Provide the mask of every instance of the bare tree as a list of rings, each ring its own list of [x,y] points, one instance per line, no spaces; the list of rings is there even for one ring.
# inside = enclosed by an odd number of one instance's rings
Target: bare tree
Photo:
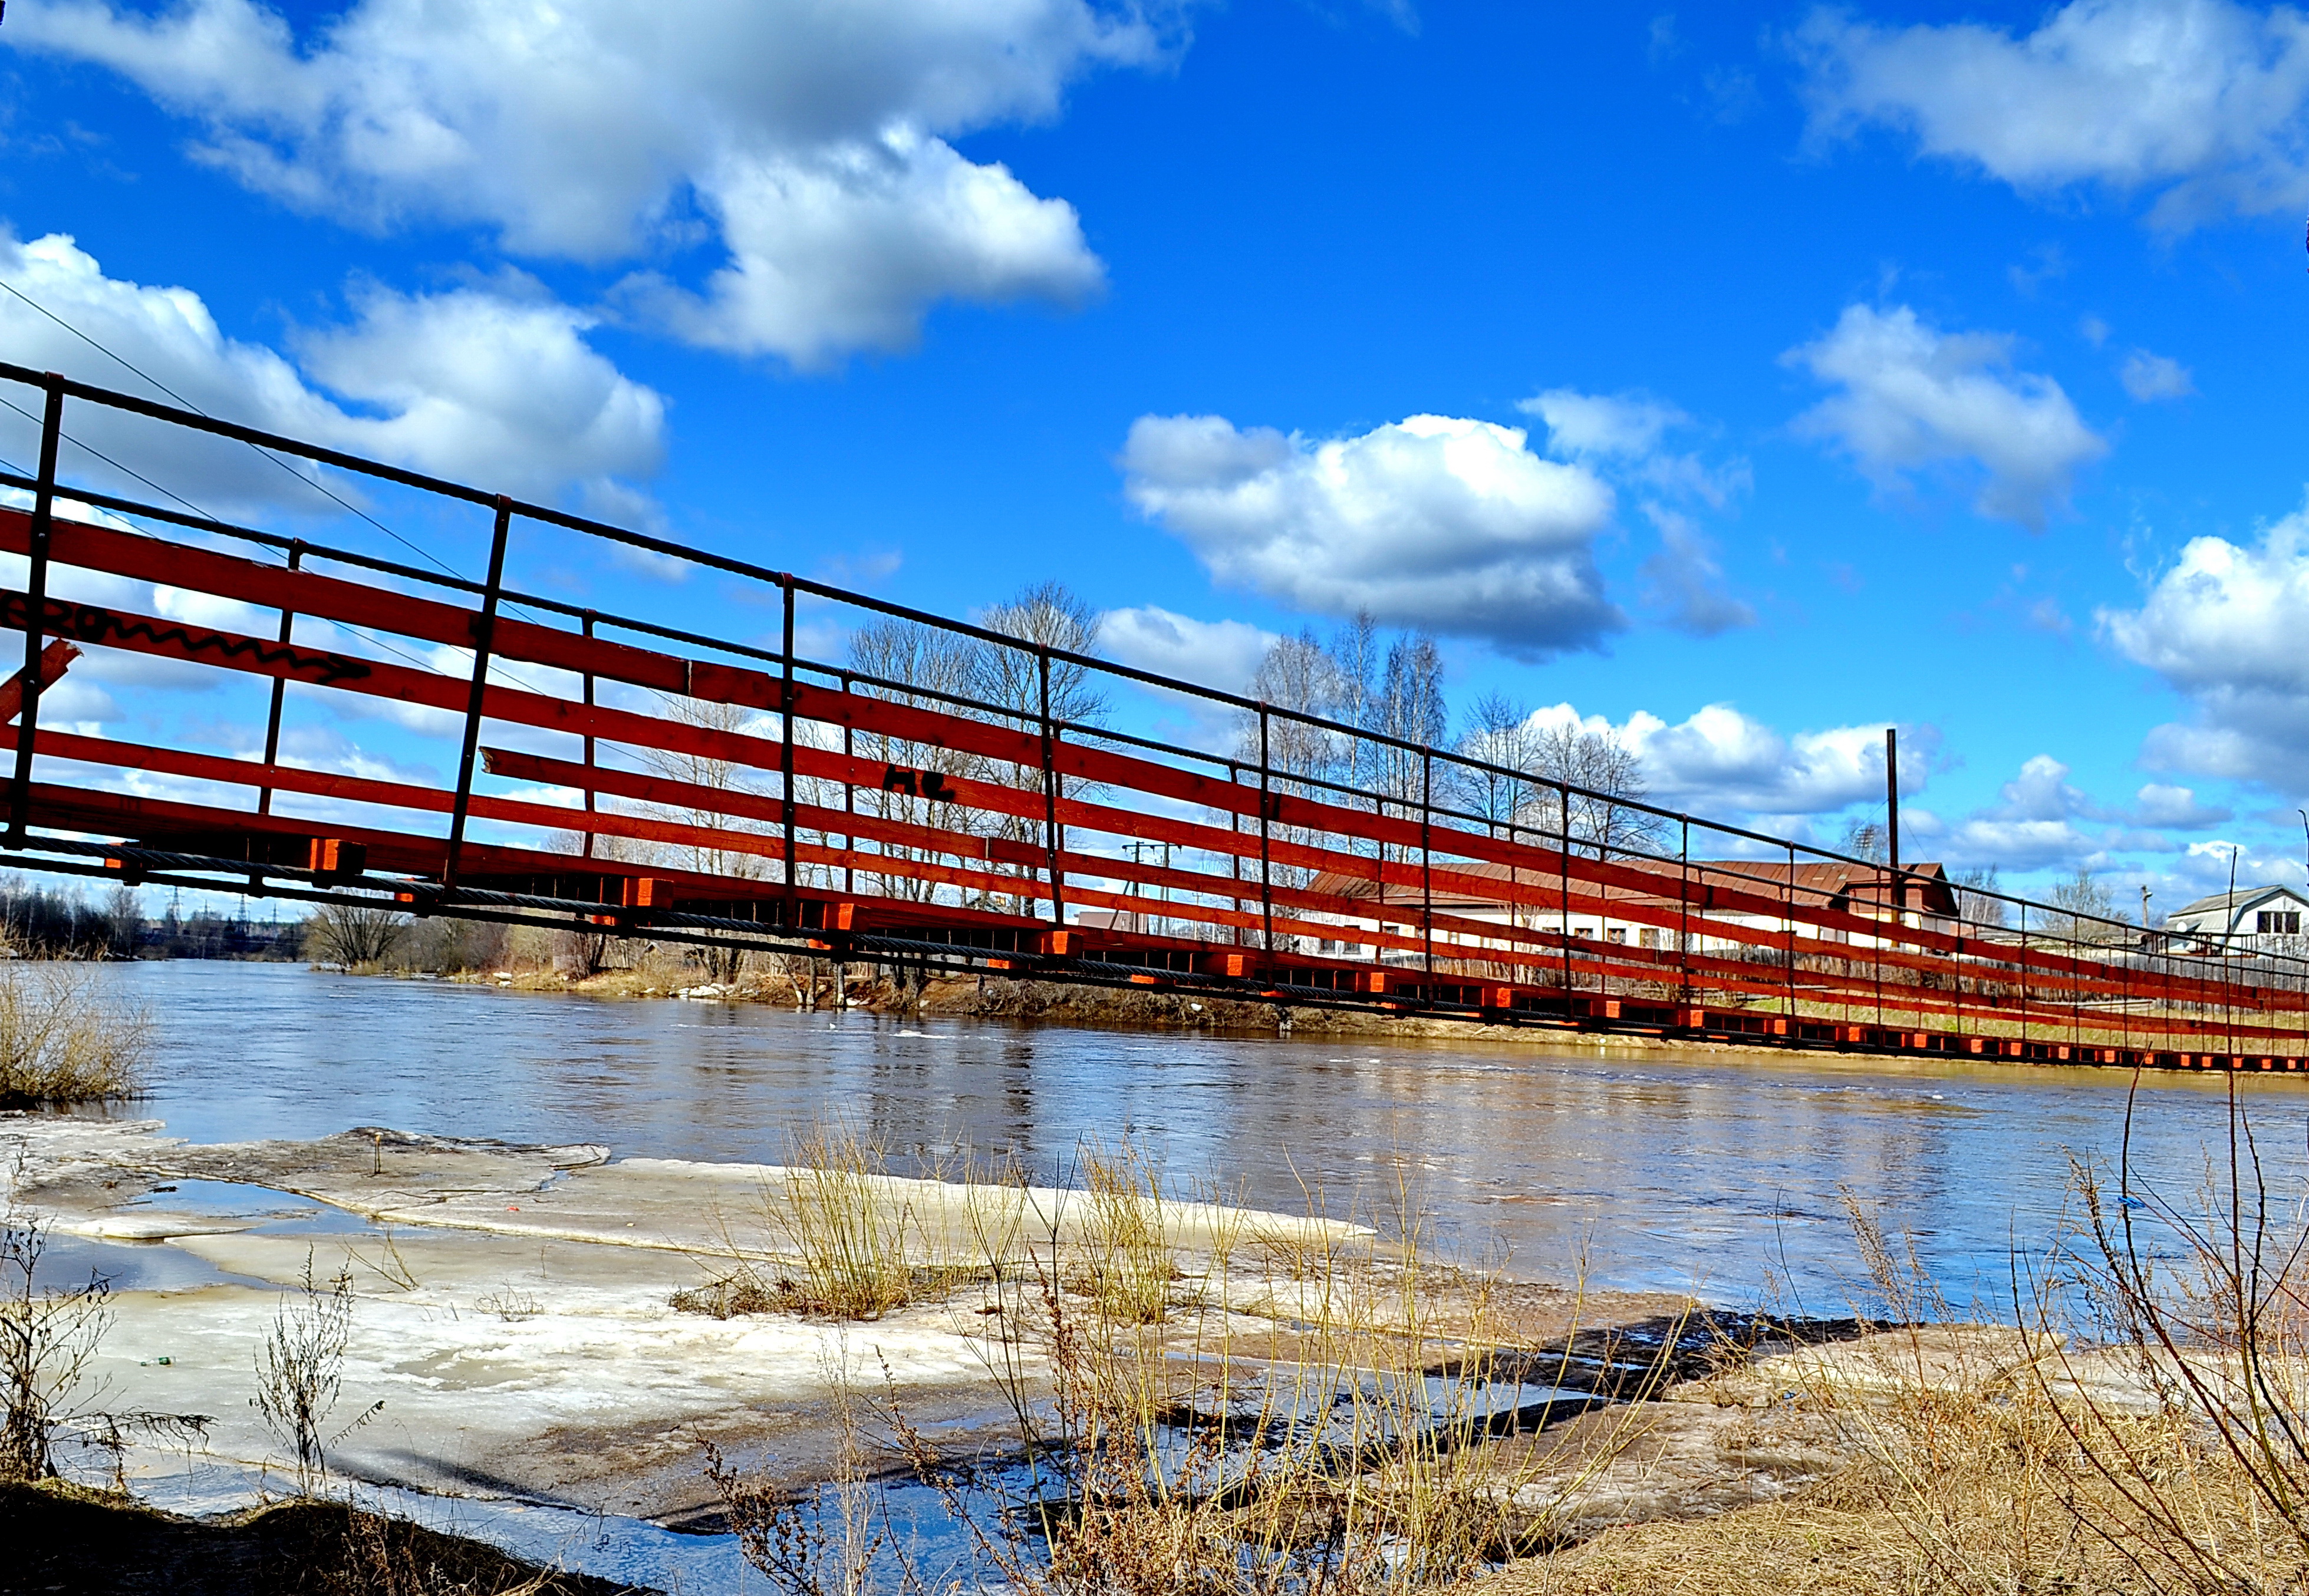
[[[1838,841],[1837,852],[1873,864],[1889,863],[1889,844],[1886,828],[1873,821],[1855,817],[1848,821]]]
[[[1578,850],[1605,858],[1633,852],[1657,852],[1664,833],[1660,817],[1632,806],[1648,796],[1639,756],[1610,729],[1597,731],[1567,721],[1538,729],[1532,772],[1541,782],[1531,819],[1525,823],[1563,836]]]
[[[1959,874],[1955,879],[1959,917],[1964,923],[1979,926],[2001,927],[2006,924],[2008,905],[1996,893],[1999,886],[1997,867],[1993,865],[1985,867],[1976,867]]]
[[[689,803],[647,807],[646,812],[663,819],[702,829],[738,832],[759,831],[759,824],[726,813],[706,794],[725,793],[757,796],[764,790],[739,762],[721,756],[679,749],[639,746],[634,750],[644,765],[659,776],[704,790]],[[746,705],[669,695],[662,717],[683,727],[711,732],[763,736],[768,716]],[[768,861],[760,853],[700,843],[659,845],[653,851],[670,866],[705,874],[758,880],[769,875]],[[629,852],[653,852],[646,844]]]
[[[377,964],[393,949],[406,923],[402,915],[380,908],[331,903],[316,911],[306,922],[303,945],[317,962],[350,971]]]
[[[2122,927],[2107,923],[2118,919],[2114,895],[2088,867],[2080,867],[2073,876],[2055,884],[2051,893],[2052,904],[2057,912],[2048,917],[2045,930],[2053,936],[2080,941],[2097,941],[2123,933]]]
[[[1026,649],[984,643],[975,651],[973,696],[1016,714],[1022,722],[1038,726],[1042,712],[1040,649],[1086,656],[1096,647],[1098,615],[1089,604],[1059,582],[1048,580],[1024,587],[1011,600],[991,607],[982,618],[985,628],[1021,641]],[[1111,703],[1091,666],[1053,658],[1050,664],[1048,713],[1061,724],[1085,724],[1103,717]]]
[[[1466,772],[1461,781],[1476,811],[1493,825],[1511,824],[1526,809],[1535,793],[1529,774],[1536,766],[1540,746],[1539,733],[1525,703],[1496,690],[1486,694],[1474,703],[1471,723],[1458,743],[1461,755],[1488,768]]]
[[[1296,635],[1280,638],[1267,650],[1250,684],[1251,695],[1284,714],[1267,716],[1266,751],[1269,768],[1279,774],[1300,777],[1328,777],[1341,751],[1333,734],[1296,717],[1331,718],[1337,709],[1343,680],[1333,657],[1307,628]],[[1237,753],[1246,762],[1255,762],[1260,755],[1259,716],[1248,711],[1240,719]]]
[[[1381,655],[1376,617],[1367,609],[1359,609],[1334,637],[1329,651],[1336,677],[1333,718],[1359,732],[1372,729],[1378,671]],[[1350,788],[1362,789],[1373,772],[1371,752],[1357,738],[1349,738],[1344,752],[1340,780]]]
[[[859,629],[849,640],[850,662],[857,672],[874,680],[860,683],[856,690],[895,703],[950,712],[952,697],[969,697],[981,675],[977,657],[983,645],[959,634],[897,619],[886,619]],[[854,756],[884,766],[887,775],[878,789],[860,788],[855,800],[869,815],[907,824],[982,833],[988,819],[940,795],[951,792],[954,780],[982,777],[987,763],[980,755],[870,731],[859,734],[853,743]],[[935,884],[906,875],[881,874],[878,879],[883,895],[927,902],[935,895]],[[932,850],[879,841],[853,845],[861,858],[876,855],[908,863],[929,860]]]
[[[1094,724],[1105,716],[1111,703],[1091,666],[1047,656],[1044,650],[1086,655],[1097,643],[1097,615],[1086,602],[1057,581],[1045,581],[1025,587],[1009,601],[991,607],[982,618],[987,628],[1017,639],[1025,648],[984,643],[973,655],[973,696],[1010,713],[1025,729],[1040,731],[1045,712],[1055,728]],[[1023,814],[989,816],[992,833],[1014,842],[1037,847],[1043,841],[1042,820]],[[1038,795],[1045,789],[1040,766],[1014,765],[995,778]],[[1019,894],[1009,906],[1013,912],[1031,912],[1033,894]]]

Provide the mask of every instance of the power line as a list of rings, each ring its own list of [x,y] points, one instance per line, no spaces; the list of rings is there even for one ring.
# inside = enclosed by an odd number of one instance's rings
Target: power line
[[[205,410],[1,278],[0,288],[186,409],[212,420]],[[243,440],[254,452],[454,578],[459,573],[437,557],[260,445]],[[220,522],[222,519],[104,453],[91,444],[69,434],[60,433],[67,441],[149,488],[177,502],[205,520]],[[342,621],[348,632],[424,669],[445,675],[436,666]],[[39,427],[43,422],[11,401],[0,396],[0,403]],[[540,690],[506,672],[507,679],[531,691]],[[19,476],[29,475],[19,467],[9,466]],[[508,605],[507,608],[521,614],[520,607]]]
[[[4,280],[0,278],[0,288],[181,405],[208,419],[210,413]],[[338,495],[315,478],[308,477],[272,453],[252,442],[246,445],[307,486],[454,577],[457,573],[439,558]],[[141,476],[137,479],[155,487]]]

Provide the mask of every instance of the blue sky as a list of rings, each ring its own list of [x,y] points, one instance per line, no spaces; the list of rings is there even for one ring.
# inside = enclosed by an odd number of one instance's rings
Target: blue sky
[[[2309,314],[2309,24],[2298,13],[2203,0],[1971,7],[1386,5],[1315,0],[1135,8],[1066,0],[869,0],[503,8],[440,0],[360,0],[344,8],[16,0],[0,27],[0,277],[206,409],[582,508],[951,614],[1055,575],[1103,612],[1115,657],[1241,686],[1262,634],[1332,624],[1357,605],[1444,639],[1456,706],[1493,687],[1626,736],[1663,799],[1827,841],[1881,807],[1881,729],[1904,728],[1908,851],[2038,883],[2085,865],[2167,907],[2241,875],[2298,882],[2309,772],[2309,539],[2294,361]],[[134,388],[130,375],[13,299],[0,302],[5,358]],[[286,524],[313,507],[207,455],[170,462],[172,491]],[[629,569],[563,566],[558,579],[610,603],[654,580]],[[402,528],[452,564],[478,564],[471,528],[412,520]],[[374,722],[336,737],[336,756],[414,759]],[[703,585],[674,599],[736,630],[763,624]],[[0,414],[0,453],[28,458],[24,427]],[[94,681],[82,719],[128,713]]]

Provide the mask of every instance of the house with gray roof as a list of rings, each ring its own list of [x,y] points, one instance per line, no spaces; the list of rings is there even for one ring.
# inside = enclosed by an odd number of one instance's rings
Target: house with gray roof
[[[2256,952],[2300,953],[2309,901],[2300,890],[2271,884],[2246,887],[2199,899],[2167,916],[2162,928],[2170,936],[2218,949]]]

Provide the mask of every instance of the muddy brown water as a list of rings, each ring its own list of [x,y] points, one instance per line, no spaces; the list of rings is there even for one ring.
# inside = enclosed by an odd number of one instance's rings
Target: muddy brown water
[[[871,1130],[903,1169],[948,1169],[965,1152],[1013,1156],[1039,1175],[1064,1177],[1084,1143],[1133,1142],[1183,1191],[1222,1188],[1261,1207],[1348,1216],[1414,1197],[1444,1247],[1466,1255],[1504,1255],[1516,1277],[1563,1281],[1582,1267],[1593,1283],[1621,1290],[1691,1290],[1724,1306],[1756,1305],[1777,1277],[1776,1307],[1837,1312],[1859,1284],[1839,1193],[1849,1188],[1916,1236],[1920,1256],[1956,1302],[2010,1303],[2012,1249],[2044,1246],[2067,1198],[2070,1156],[2113,1161],[2123,1136],[2129,1074],[2096,1069],[1954,1065],[1799,1056],[1621,1051],[1492,1040],[1472,1029],[1465,1040],[1410,1045],[1352,1038],[1134,1033],[674,1000],[605,1001],[430,981],[348,978],[288,966],[186,962],[108,967],[102,979],[150,1009],[159,1036],[147,1098],[99,1113],[163,1119],[171,1134],[200,1141],[319,1136],[361,1125],[519,1141],[606,1143],[620,1155],[775,1161],[794,1133],[833,1117]],[[2226,1082],[2166,1075],[2146,1080],[2134,1115],[2133,1162],[2170,1194],[2191,1194],[2228,1144]],[[2301,1190],[2309,1083],[2251,1078],[2240,1086],[2278,1191]]]

